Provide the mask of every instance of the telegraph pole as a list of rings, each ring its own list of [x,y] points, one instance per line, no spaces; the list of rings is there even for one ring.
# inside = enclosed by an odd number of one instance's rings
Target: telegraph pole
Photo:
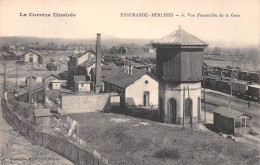
[[[17,61],[16,63],[16,90],[18,86],[18,72]]]
[[[182,130],[184,130],[185,114],[185,88],[184,86],[183,93],[183,117]]]
[[[205,90],[205,84],[204,86],[204,116],[205,120],[204,118],[205,121],[203,122],[206,122],[206,103]]]
[[[192,109],[191,110],[190,114],[191,112],[190,117],[191,127],[191,131],[193,131],[193,122],[192,124],[193,120],[192,121],[193,113],[193,108],[189,106],[191,106],[191,103],[189,91],[189,86],[187,86],[188,92],[189,102],[188,109]]]
[[[29,104],[31,104],[31,85],[32,71],[32,66],[30,68],[30,73],[29,86]],[[30,61],[32,64],[33,65],[34,64]]]

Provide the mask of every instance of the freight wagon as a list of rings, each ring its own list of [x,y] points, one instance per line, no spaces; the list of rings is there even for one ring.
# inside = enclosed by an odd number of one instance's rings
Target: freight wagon
[[[234,94],[240,96],[246,96],[248,88],[247,82],[236,81],[232,81],[234,82],[231,82],[231,86],[232,94]]]
[[[252,85],[248,85],[248,93],[251,99],[256,101],[259,102],[260,102],[259,98],[260,90],[260,85],[256,84]]]

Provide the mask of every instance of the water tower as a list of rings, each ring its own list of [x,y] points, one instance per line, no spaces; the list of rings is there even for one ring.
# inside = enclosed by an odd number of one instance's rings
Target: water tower
[[[201,92],[202,70],[203,58],[204,54],[204,50],[207,46],[207,43],[199,39],[193,35],[188,33],[180,27],[177,30],[157,41],[151,44],[156,48],[156,58],[157,76],[159,80],[159,101],[158,114],[161,121],[166,123],[179,124],[189,124],[192,120],[192,124],[193,123],[197,122],[200,117],[201,101]]]

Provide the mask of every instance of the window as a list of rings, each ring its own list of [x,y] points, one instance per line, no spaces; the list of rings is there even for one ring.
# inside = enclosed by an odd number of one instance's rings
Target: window
[[[81,87],[84,87],[84,84],[81,84]]]
[[[145,84],[147,85],[149,83],[148,80],[145,80]]]

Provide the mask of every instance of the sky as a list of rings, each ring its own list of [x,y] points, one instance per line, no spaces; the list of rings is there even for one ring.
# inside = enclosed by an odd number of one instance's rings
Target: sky
[[[212,1],[204,0],[50,0],[0,0],[0,36],[27,36],[42,37],[82,39],[87,38],[95,38],[97,32],[103,35],[111,35],[120,38],[143,39],[154,39],[161,38],[166,35],[177,29],[181,26],[184,30],[196,36],[201,39],[206,41],[223,42],[231,44],[252,45],[259,45],[260,37],[260,0],[216,0]],[[173,13],[174,17],[120,17],[120,13]],[[49,14],[56,13],[74,13],[77,17],[32,17],[28,16],[29,13]],[[214,13],[218,15],[217,17],[197,17],[198,13],[205,14],[210,14]],[[219,13],[224,15],[229,13],[229,17],[219,17]],[[187,13],[193,13],[195,17],[188,17]],[[231,17],[232,13],[240,17]],[[20,13],[27,14],[27,16],[20,16]],[[180,17],[183,13],[185,17]]]

